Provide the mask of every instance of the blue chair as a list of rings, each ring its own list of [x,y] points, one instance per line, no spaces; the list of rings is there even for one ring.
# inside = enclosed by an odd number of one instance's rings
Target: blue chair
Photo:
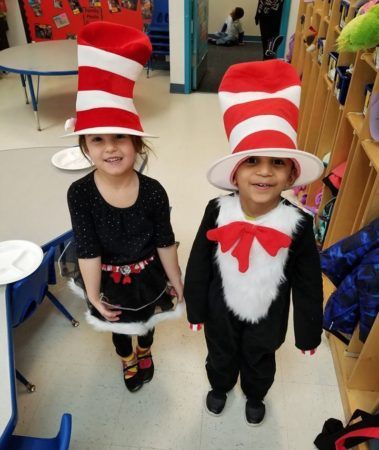
[[[68,450],[71,436],[72,420],[71,414],[64,413],[62,417],[59,431],[56,437],[52,438],[38,438],[29,436],[11,435],[8,439],[6,449],[9,450]]]
[[[11,306],[11,317],[12,327],[17,327],[31,316],[46,296],[53,304],[71,323],[76,328],[79,324],[63,305],[49,290],[49,284],[56,284],[55,266],[54,263],[55,255],[59,250],[58,246],[64,242],[55,240],[42,247],[44,254],[43,260],[37,270],[27,277],[7,286],[6,294]],[[26,386],[29,392],[35,392],[35,386],[28,381],[21,373],[16,370],[16,377],[20,382]]]
[[[165,59],[170,54],[169,33],[169,23],[168,0],[154,0],[152,19],[147,31],[148,36],[152,45],[152,53],[147,66],[147,77],[149,77],[150,70],[153,70],[153,63],[154,59],[163,58]]]

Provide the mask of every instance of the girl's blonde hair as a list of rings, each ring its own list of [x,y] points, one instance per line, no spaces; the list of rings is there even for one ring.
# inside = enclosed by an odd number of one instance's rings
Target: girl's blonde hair
[[[129,135],[132,141],[135,150],[137,154],[141,156],[144,160],[148,161],[149,154],[152,150],[143,137],[134,135]],[[85,135],[79,135],[79,146],[81,151],[85,158],[89,160],[88,155],[88,149],[86,144]]]

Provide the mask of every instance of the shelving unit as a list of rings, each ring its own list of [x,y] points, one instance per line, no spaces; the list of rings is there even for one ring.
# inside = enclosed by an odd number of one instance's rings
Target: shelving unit
[[[339,53],[336,66],[350,66],[352,74],[345,101],[342,105],[337,97],[336,82],[329,67],[329,52],[336,52],[336,40],[340,33],[341,9],[341,0],[315,0],[312,4],[301,0],[299,6],[292,63],[302,78],[302,91],[300,107],[300,120],[298,130],[298,146],[322,159],[330,152],[329,162],[325,172],[325,176],[341,163],[347,161],[346,169],[336,201],[324,244],[324,249],[354,233],[379,216],[379,143],[372,140],[369,130],[369,118],[363,114],[365,98],[365,86],[373,83],[373,93],[379,93],[379,72],[374,63],[373,50],[355,53]],[[378,316],[366,342],[362,344],[355,333],[348,347],[333,336],[329,338],[346,418],[347,420],[357,407],[372,412],[379,408],[379,323]],[[307,192],[307,203],[313,207],[317,193],[322,192],[321,210],[332,197],[330,190],[319,181],[309,186]],[[324,292],[326,301],[335,288],[328,279],[324,279]],[[344,22],[348,23],[354,17],[356,0],[352,0]],[[307,45],[306,39],[309,34],[309,26],[318,31],[313,45]],[[324,52],[321,57],[317,46],[318,39],[322,39]],[[360,445],[359,449],[367,449],[366,445]],[[357,354],[356,358],[347,355]]]

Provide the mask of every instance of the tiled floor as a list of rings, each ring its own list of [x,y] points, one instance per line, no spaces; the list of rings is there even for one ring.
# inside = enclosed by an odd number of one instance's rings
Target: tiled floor
[[[325,338],[314,357],[305,357],[294,347],[292,329],[290,324],[287,341],[278,352],[276,381],[267,398],[267,418],[260,428],[249,428],[244,421],[244,399],[239,385],[230,393],[225,413],[219,418],[210,417],[203,409],[204,397],[208,387],[204,369],[205,347],[202,332],[194,333],[188,329],[185,320],[163,324],[158,327],[154,347],[156,374],[152,382],[134,395],[126,391],[121,378],[119,362],[113,351],[109,335],[92,331],[83,320],[84,306],[63,281],[52,290],[81,322],[79,328],[73,328],[46,300],[31,319],[15,330],[16,366],[37,385],[36,393],[29,394],[18,384],[19,417],[16,433],[50,437],[56,433],[62,413],[69,412],[73,414],[72,450],[188,450],[310,450],[314,448],[312,443],[327,417],[342,418],[343,414],[331,356]],[[150,79],[142,77],[136,88],[136,103],[146,130],[161,137],[151,140],[156,155],[151,158],[146,174],[159,179],[168,191],[172,208],[172,220],[179,246],[181,265],[184,271],[190,247],[207,201],[219,193],[205,179],[206,170],[212,161],[228,152],[216,94],[170,95],[168,73],[155,71]],[[0,79],[0,149],[61,145],[64,121],[74,113],[76,77],[44,78],[40,89],[40,116],[43,132],[36,132],[31,108],[24,104],[24,97],[16,75],[9,75]],[[31,161],[38,148],[30,151]],[[62,141],[74,145],[75,139]]]

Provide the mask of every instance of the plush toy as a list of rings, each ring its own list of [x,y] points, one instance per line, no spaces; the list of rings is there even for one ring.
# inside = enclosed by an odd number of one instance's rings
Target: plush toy
[[[379,4],[372,7],[363,15],[359,15],[349,22],[342,30],[340,35],[337,40],[337,47],[339,52],[353,52],[374,47],[379,44]]]

